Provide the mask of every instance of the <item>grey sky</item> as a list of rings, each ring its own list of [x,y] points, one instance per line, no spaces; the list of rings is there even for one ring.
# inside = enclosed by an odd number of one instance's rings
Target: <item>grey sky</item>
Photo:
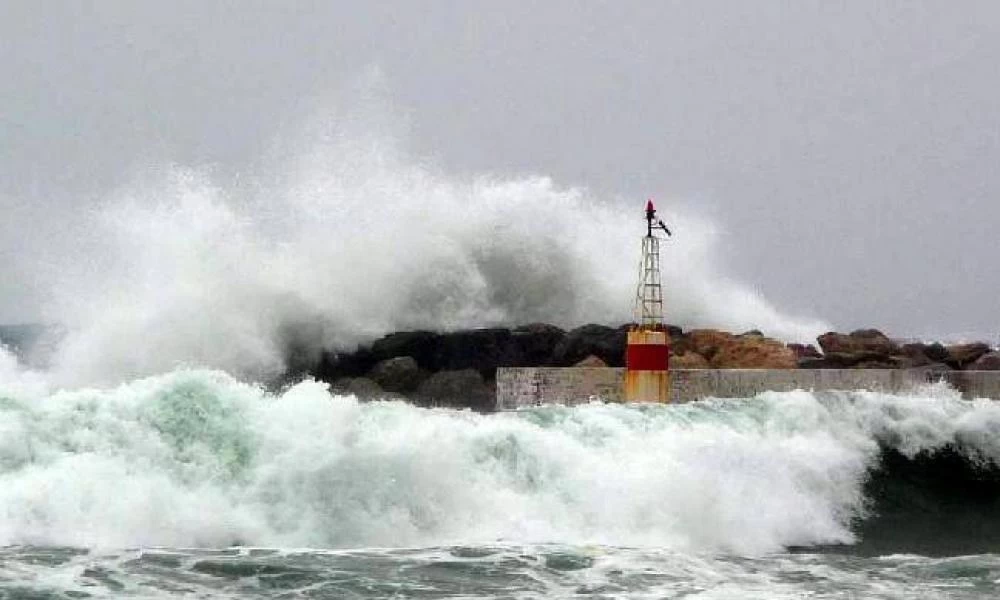
[[[32,271],[45,261],[46,246],[61,241],[78,211],[130,177],[136,165],[160,161],[209,166],[226,175],[250,169],[283,129],[308,116],[314,106],[373,67],[380,69],[400,120],[407,123],[410,149],[452,173],[545,174],[566,186],[585,185],[602,195],[641,200],[649,195],[685,199],[726,231],[725,271],[755,287],[781,308],[822,318],[843,329],[872,324],[899,335],[973,334],[996,338],[1000,274],[1000,4],[993,2],[400,2],[104,2],[3,2],[0,7],[0,224],[0,322],[32,319],[41,292]]]

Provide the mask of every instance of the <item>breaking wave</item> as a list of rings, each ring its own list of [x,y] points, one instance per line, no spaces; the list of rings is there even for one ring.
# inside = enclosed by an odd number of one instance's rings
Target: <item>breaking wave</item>
[[[61,235],[70,248],[61,255],[53,248],[36,278],[50,284],[45,317],[68,327],[65,339],[47,360],[57,378],[67,385],[116,383],[185,366],[217,368],[245,378],[265,379],[281,373],[291,352],[313,353],[323,346],[345,348],[391,331],[418,328],[441,330],[543,321],[569,327],[591,322],[617,324],[630,321],[645,198],[616,199],[599,197],[585,189],[560,185],[545,177],[453,176],[407,154],[378,109],[358,109],[316,119],[263,157],[253,172],[229,179],[206,167],[154,166],[88,211],[77,215],[75,227]],[[715,226],[669,198],[660,200],[661,215],[671,223],[676,235],[663,249],[669,318],[674,323],[743,330],[756,328],[785,339],[808,339],[829,328],[825,323],[784,315],[754,291],[719,272]]]
[[[854,544],[863,549],[904,551],[919,546],[919,519],[958,506],[970,515],[984,515],[970,539],[953,539],[954,547],[997,542],[985,534],[998,531],[990,494],[963,493],[971,488],[996,491],[1000,442],[1000,406],[990,401],[964,401],[942,387],[907,397],[868,393],[766,393],[750,400],[716,400],[673,406],[582,405],[486,415],[443,409],[421,409],[398,402],[359,403],[354,397],[331,396],[323,384],[307,380],[276,395],[217,371],[182,370],[105,389],[50,390],[28,386],[0,385],[0,545],[221,547],[231,545],[333,548],[427,546],[480,543],[551,543],[652,546],[682,550],[760,553],[791,547]]]

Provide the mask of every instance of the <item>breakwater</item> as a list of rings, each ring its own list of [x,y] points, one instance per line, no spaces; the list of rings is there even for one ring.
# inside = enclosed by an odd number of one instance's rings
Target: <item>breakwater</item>
[[[404,398],[422,405],[467,407],[486,412],[544,401],[571,404],[595,396],[614,402],[620,398],[628,325],[613,327],[591,324],[568,331],[547,324],[532,324],[511,329],[499,328],[443,332],[417,331],[392,333],[354,350],[324,351],[318,363],[303,365],[297,376],[306,375],[330,383],[334,391],[353,394],[360,398]],[[703,328],[686,331],[667,325],[665,329],[670,337],[674,400],[683,401],[709,396],[745,397],[765,390],[830,389],[905,391],[914,386],[941,380],[971,396],[1000,397],[996,381],[1000,375],[977,374],[984,371],[1000,372],[1000,352],[984,342],[949,344],[897,341],[872,328],[846,333],[829,332],[817,337],[818,346],[781,342],[754,331],[739,334]]]
[[[960,371],[868,369],[682,369],[671,371],[671,402],[687,402],[709,397],[732,398],[747,398],[765,391],[822,390],[868,390],[887,393],[907,393],[924,385],[943,382],[962,393],[963,397],[1000,399],[1000,371]],[[596,400],[622,402],[624,368],[567,368],[531,367],[526,368],[499,368],[496,377],[496,410],[509,410],[548,403],[571,405]]]

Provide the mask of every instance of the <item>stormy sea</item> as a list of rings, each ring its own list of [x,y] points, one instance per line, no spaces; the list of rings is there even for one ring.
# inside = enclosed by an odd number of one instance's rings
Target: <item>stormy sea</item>
[[[488,414],[339,395],[308,377],[273,385],[299,356],[307,363],[321,349],[350,349],[388,332],[421,329],[443,331],[500,324],[627,322],[643,219],[582,189],[561,187],[548,178],[454,177],[409,156],[361,115],[357,119],[321,118],[305,128],[304,141],[281,144],[259,169],[232,180],[209,169],[169,165],[153,169],[91,206],[65,215],[39,209],[16,265],[38,297],[25,319],[61,324],[60,340],[19,356],[0,347],[0,599],[137,598],[997,598],[1000,592],[1000,405],[934,385],[912,395],[790,392],[659,407],[595,403]],[[807,340],[830,327],[821,321],[787,316],[718,265],[719,228],[677,202],[663,208],[675,235],[663,251],[669,318],[736,331],[759,328],[783,340]],[[45,332],[7,328],[10,347]]]
[[[40,374],[18,367],[9,354],[0,365],[0,598],[752,598],[997,598],[1000,591],[1000,405],[988,400],[964,400],[946,387],[932,386],[906,397],[867,392],[765,393],[753,398],[715,399],[682,405],[636,406],[599,403],[486,414],[332,395],[326,385],[308,379],[274,392],[221,371],[183,368],[106,387],[51,387]]]

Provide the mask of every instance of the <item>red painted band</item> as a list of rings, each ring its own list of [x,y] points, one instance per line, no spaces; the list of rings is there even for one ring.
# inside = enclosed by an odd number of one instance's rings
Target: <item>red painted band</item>
[[[669,367],[669,349],[667,345],[653,344],[631,344],[627,346],[626,361],[626,366],[629,371],[666,371]]]

